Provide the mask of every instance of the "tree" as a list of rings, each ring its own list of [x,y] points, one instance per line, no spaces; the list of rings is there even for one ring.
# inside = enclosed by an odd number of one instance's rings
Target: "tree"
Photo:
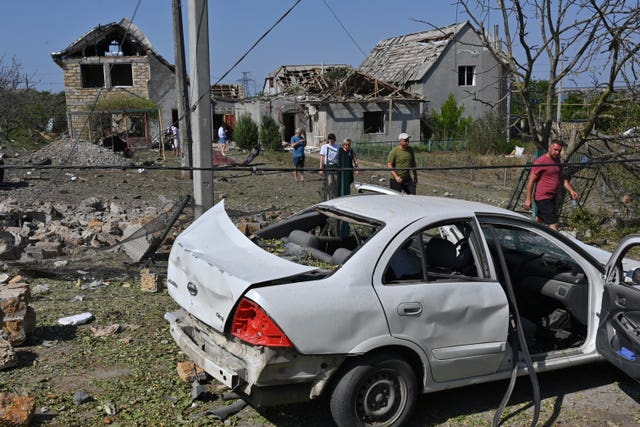
[[[470,117],[463,117],[464,110],[464,106],[458,105],[453,94],[450,94],[441,107],[440,111],[434,110],[428,120],[428,125],[432,133],[439,139],[461,138],[465,133],[472,120]]]
[[[259,131],[259,143],[266,149],[274,151],[282,151],[282,138],[278,127],[274,119],[269,115],[263,115],[261,125]]]
[[[496,13],[501,17],[504,51],[498,54],[511,76],[512,92],[521,99],[533,141],[538,147],[543,149],[554,132],[554,106],[562,88],[562,82],[572,78],[589,79],[599,91],[580,131],[570,143],[566,153],[569,157],[590,139],[600,116],[607,108],[616,90],[615,85],[624,82],[635,84],[638,64],[637,54],[639,50],[640,12],[636,0],[528,0],[504,0],[497,2],[488,2],[459,0],[459,4],[465,9],[471,20],[479,30],[485,46],[495,48],[495,41],[491,40],[484,26],[485,18]],[[532,84],[539,69],[547,70],[547,89],[543,101],[543,116],[537,117],[536,93],[532,91]]]
[[[234,139],[240,148],[247,149],[252,149],[258,142],[258,127],[248,114],[243,114],[238,118],[234,131]]]
[[[41,142],[43,132],[63,132],[66,128],[65,110],[66,110],[64,93],[52,94],[48,92],[40,92],[30,87],[33,81],[29,76],[23,73],[20,63],[14,59],[7,61],[4,57],[0,57],[0,139],[5,141],[14,140],[21,142],[27,141],[32,142]]]

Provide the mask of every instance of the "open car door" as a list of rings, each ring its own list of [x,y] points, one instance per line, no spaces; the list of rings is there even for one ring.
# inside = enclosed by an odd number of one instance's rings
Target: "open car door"
[[[601,355],[637,381],[640,381],[640,234],[634,234],[624,237],[611,257],[606,267],[604,289],[599,323],[596,340],[596,348]]]

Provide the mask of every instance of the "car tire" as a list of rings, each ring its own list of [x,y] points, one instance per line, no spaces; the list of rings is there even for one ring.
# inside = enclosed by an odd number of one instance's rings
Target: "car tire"
[[[330,399],[330,409],[334,420],[339,427],[366,427],[370,426],[383,427],[399,426],[405,423],[411,414],[417,395],[417,384],[416,377],[410,365],[396,354],[388,353],[365,357],[349,368],[340,378],[333,389]]]

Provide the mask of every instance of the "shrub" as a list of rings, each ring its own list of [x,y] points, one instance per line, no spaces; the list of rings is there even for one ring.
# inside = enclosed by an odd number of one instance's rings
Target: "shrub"
[[[500,114],[490,111],[482,117],[477,119],[469,126],[468,136],[468,150],[475,154],[507,154],[513,150],[513,145],[507,143],[505,135],[505,123],[504,119]]]
[[[249,114],[244,114],[239,117],[234,130],[234,140],[240,148],[250,150],[258,143],[258,126],[254,123]]]
[[[275,121],[272,117],[268,115],[264,115],[262,118],[262,122],[259,131],[259,142],[265,150],[278,151],[282,151],[282,138],[278,127]]]

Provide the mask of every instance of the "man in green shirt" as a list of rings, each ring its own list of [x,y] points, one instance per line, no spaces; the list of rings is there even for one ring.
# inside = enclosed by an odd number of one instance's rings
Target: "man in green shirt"
[[[404,192],[408,194],[416,194],[417,174],[416,169],[410,170],[404,168],[416,168],[416,163],[415,154],[413,150],[409,145],[410,136],[406,133],[402,133],[398,136],[399,141],[398,145],[391,150],[388,156],[387,166],[391,171],[390,184],[390,188],[399,192]],[[411,176],[413,174],[413,180]]]

